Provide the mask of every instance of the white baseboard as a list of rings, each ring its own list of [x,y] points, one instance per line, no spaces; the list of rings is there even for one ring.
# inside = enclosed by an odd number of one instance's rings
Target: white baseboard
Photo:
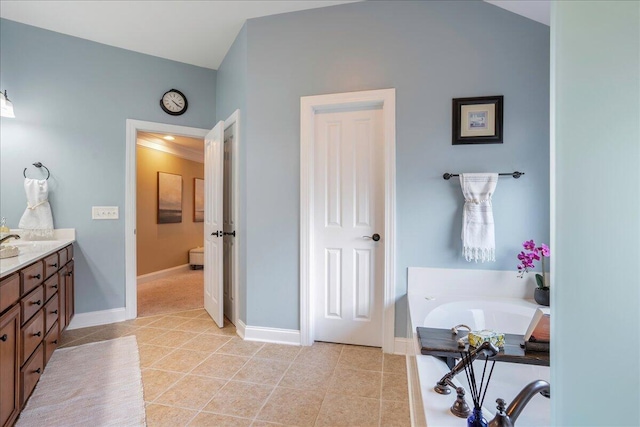
[[[299,330],[282,329],[265,327],[248,326],[238,320],[237,330],[239,335],[244,339],[248,341],[254,341],[292,345],[300,345],[301,343]],[[243,329],[242,333],[239,329]]]
[[[237,318],[236,325],[236,331],[239,337],[240,336],[244,341],[245,337],[245,332],[246,326],[244,322],[242,320],[238,319]]]
[[[395,337],[394,346],[394,354],[401,355],[405,355],[409,354],[408,350],[408,346],[410,346],[412,342],[413,341],[409,338]]]
[[[146,274],[137,276],[137,284],[140,285],[140,284],[167,277],[189,270],[189,264],[185,264],[179,266],[173,267],[166,269]]]
[[[101,325],[119,322],[126,320],[125,312],[125,308],[119,308],[115,309],[105,310],[85,313],[79,313],[75,314],[68,327],[69,330]]]

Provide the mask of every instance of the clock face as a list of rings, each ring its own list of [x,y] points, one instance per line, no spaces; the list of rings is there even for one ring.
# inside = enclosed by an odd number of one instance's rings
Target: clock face
[[[165,93],[162,97],[160,101],[160,105],[163,110],[167,113],[171,115],[180,115],[187,111],[188,103],[186,97],[179,91],[175,89],[171,89]]]

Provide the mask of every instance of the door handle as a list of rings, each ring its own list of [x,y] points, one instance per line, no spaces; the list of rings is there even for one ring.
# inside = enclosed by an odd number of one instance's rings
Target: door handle
[[[220,237],[222,237],[223,233],[222,231],[216,231],[212,233],[211,232],[211,236]]]
[[[236,232],[235,230],[231,232],[224,232],[221,234],[225,235],[229,235],[234,237],[236,236]]]
[[[381,240],[379,239],[381,238],[379,234],[376,233],[371,236],[363,236],[364,239],[369,239],[377,242],[377,241]]]

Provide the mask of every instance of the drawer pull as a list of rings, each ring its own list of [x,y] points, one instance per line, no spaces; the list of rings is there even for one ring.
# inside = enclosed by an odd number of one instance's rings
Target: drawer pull
[[[52,310],[52,314],[58,314],[58,310],[57,309],[53,311]]]
[[[69,272],[68,271],[67,276],[72,276],[73,272],[71,272],[73,271]]]
[[[54,263],[49,265],[51,267],[57,268],[58,266],[58,264],[57,263]]]
[[[33,336],[35,336],[40,337],[41,335],[41,331],[37,331],[39,332],[33,334]]]
[[[35,371],[34,369],[34,373],[40,374],[41,372],[41,368],[37,368]]]
[[[51,288],[55,289],[58,289],[58,285],[56,284],[51,286],[53,287]]]
[[[41,300],[37,300],[37,301],[32,302],[32,305],[36,305],[40,306],[41,304]]]
[[[5,334],[0,337],[0,341],[5,342],[9,339],[8,338],[7,334]]]
[[[41,277],[41,275],[39,274],[35,274],[37,275],[32,275],[31,278],[40,279]]]
[[[54,340],[53,339],[52,344],[56,344],[57,345],[58,344],[58,340],[56,340],[58,339]]]

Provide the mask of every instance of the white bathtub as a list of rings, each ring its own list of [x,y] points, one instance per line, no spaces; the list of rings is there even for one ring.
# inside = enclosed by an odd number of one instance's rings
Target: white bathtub
[[[423,290],[411,294],[411,285],[408,297],[409,307],[409,326],[412,330],[415,358],[410,356],[410,373],[412,408],[415,425],[422,425],[426,422],[429,427],[456,426],[464,425],[464,421],[452,414],[449,409],[456,399],[455,389],[448,395],[440,395],[433,390],[435,383],[450,370],[443,361],[434,357],[420,354],[420,347],[417,337],[416,327],[420,326],[449,329],[457,324],[466,324],[474,330],[489,329],[505,333],[524,334],[537,306],[533,301],[521,298],[475,297],[470,298],[459,294],[459,289],[456,290],[457,295],[447,295],[441,291],[439,295]],[[484,412],[488,422],[493,418],[496,406],[495,401],[499,396],[509,403],[525,385],[539,378],[550,382],[550,372],[549,367],[501,362],[497,361],[484,402]],[[550,400],[538,394],[532,398],[517,420],[517,426],[550,426]],[[454,382],[467,390],[467,404],[472,405],[468,384],[464,372],[455,377]],[[474,361],[476,375],[481,377],[484,361]],[[491,366],[491,361],[487,369],[487,373]]]

